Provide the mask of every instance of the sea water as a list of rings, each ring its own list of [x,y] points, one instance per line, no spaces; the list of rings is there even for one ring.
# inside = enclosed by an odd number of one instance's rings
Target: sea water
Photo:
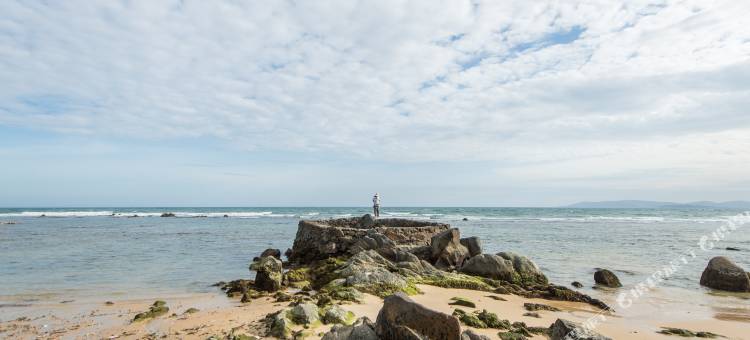
[[[252,258],[267,248],[287,249],[292,246],[299,220],[359,216],[369,212],[369,208],[156,208],[0,209],[0,275],[0,305],[76,299],[110,299],[120,297],[154,297],[158,295],[216,291],[212,283],[240,278],[253,278],[248,266]],[[462,236],[479,236],[486,253],[510,251],[525,255],[534,260],[554,284],[569,285],[573,280],[583,283],[585,293],[615,304],[617,295],[628,290],[687,253],[694,253],[668,277],[655,286],[640,303],[670,306],[685,303],[732,308],[749,304],[746,295],[716,296],[698,284],[701,273],[710,258],[722,254],[750,271],[750,223],[728,233],[709,250],[699,247],[700,238],[710,235],[731,217],[744,212],[739,210],[705,209],[666,210],[652,209],[486,208],[384,208],[381,216],[432,220],[447,223],[460,228]],[[594,268],[609,268],[618,275],[625,287],[618,291],[592,289]],[[174,212],[175,218],[160,218],[164,212]],[[728,251],[727,247],[737,248],[741,251]]]

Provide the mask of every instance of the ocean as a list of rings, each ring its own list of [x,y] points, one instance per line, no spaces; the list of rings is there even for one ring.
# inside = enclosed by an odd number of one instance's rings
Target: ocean
[[[248,266],[252,258],[267,248],[287,249],[292,245],[299,220],[359,216],[369,212],[369,208],[268,207],[264,208],[140,208],[0,209],[0,302],[0,306],[47,301],[152,297],[162,295],[217,291],[210,284],[240,278],[253,278]],[[553,283],[569,286],[572,281],[581,281],[585,293],[615,303],[616,297],[674,261],[680,261],[675,273],[635,302],[661,310],[687,304],[701,304],[715,308],[747,307],[749,296],[741,294],[714,294],[698,284],[701,273],[710,258],[719,255],[728,256],[746,270],[750,269],[750,224],[724,234],[724,239],[714,243],[713,249],[703,250],[699,245],[702,236],[709,237],[731,217],[744,212],[740,210],[708,209],[662,210],[654,209],[486,208],[384,208],[381,216],[432,220],[449,223],[460,229],[462,236],[478,236],[482,240],[485,253],[511,251],[528,256],[536,262]],[[612,269],[620,278],[625,287],[617,291],[593,289],[593,272],[598,267]],[[176,218],[160,218],[163,212],[175,212]],[[732,252],[727,247],[741,249]]]

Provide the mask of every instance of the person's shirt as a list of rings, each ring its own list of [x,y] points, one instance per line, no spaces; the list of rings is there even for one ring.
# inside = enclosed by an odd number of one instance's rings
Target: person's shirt
[[[380,197],[378,195],[374,195],[376,196],[373,196],[373,204],[376,205],[380,205]]]

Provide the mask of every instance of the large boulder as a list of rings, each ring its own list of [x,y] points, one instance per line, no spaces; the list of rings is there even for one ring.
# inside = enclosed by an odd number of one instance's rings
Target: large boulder
[[[612,272],[606,269],[598,269],[594,275],[594,279],[597,284],[613,288],[622,287],[618,277]]]
[[[433,236],[430,243],[431,259],[436,267],[442,269],[452,269],[460,267],[469,256],[469,250],[460,243],[460,233],[457,228],[453,228]]]
[[[502,280],[512,282],[514,278],[515,271],[512,262],[500,256],[491,254],[481,254],[471,258],[463,264],[459,271],[466,274],[475,275],[498,280]]]
[[[750,276],[740,267],[727,258],[722,256],[711,258],[700,279],[700,284],[704,286],[719,290],[738,292],[750,292]]]
[[[386,298],[384,304],[377,317],[375,329],[380,338],[384,340],[418,339],[423,340],[461,340],[461,329],[459,321],[456,317],[430,309],[418,304],[402,293],[397,293]]]
[[[471,258],[472,257],[478,255],[482,253],[482,246],[481,241],[478,237],[474,236],[466,238],[464,238],[460,239],[460,243],[468,249]]]
[[[352,218],[321,220],[301,220],[299,224],[292,249],[288,256],[289,260],[295,263],[306,264],[331,257],[350,256],[364,250],[375,249],[379,250],[399,246],[407,247],[428,246],[433,235],[449,229],[449,225],[440,223],[402,219],[374,219],[367,216],[360,218]]]
[[[549,282],[546,277],[535,263],[527,257],[511,252],[499,252],[497,255],[511,262],[515,271],[520,276],[520,281],[524,283],[536,283],[545,284]]]
[[[603,336],[599,334],[584,328],[573,322],[562,319],[557,319],[549,328],[550,340],[611,340],[611,338]]]
[[[333,326],[330,331],[323,336],[321,340],[380,340],[374,329],[374,324],[366,317],[362,317],[355,321],[351,326],[339,325]]]
[[[250,265],[250,271],[256,271],[255,285],[256,289],[264,291],[273,292],[281,290],[283,273],[282,268],[282,261],[272,256],[262,257],[262,258]]]

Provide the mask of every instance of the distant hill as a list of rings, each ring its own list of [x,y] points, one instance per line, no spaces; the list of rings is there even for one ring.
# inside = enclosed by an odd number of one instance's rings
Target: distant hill
[[[575,208],[611,208],[634,209],[681,209],[694,208],[698,209],[703,208],[744,209],[750,209],[750,202],[746,201],[733,201],[723,202],[701,201],[684,203],[634,200],[621,200],[619,201],[580,202],[564,207]]]

